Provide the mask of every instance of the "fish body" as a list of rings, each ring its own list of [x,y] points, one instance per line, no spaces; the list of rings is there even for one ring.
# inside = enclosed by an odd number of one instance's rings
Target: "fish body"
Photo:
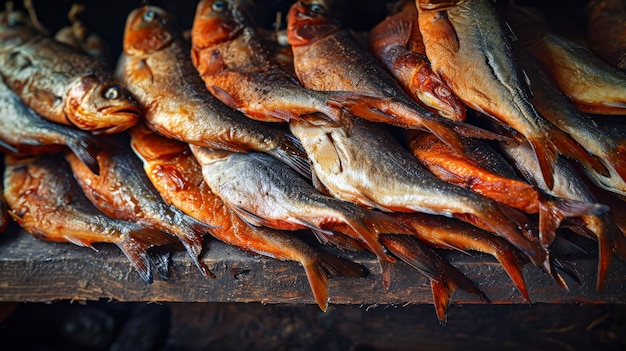
[[[110,134],[121,132],[136,124],[141,116],[142,108],[126,88],[114,78],[110,69],[102,63],[85,54],[40,34],[29,34],[17,40],[10,40],[0,45],[0,73],[9,87],[31,108],[43,117],[57,123],[68,125],[97,133]]]
[[[167,137],[197,145],[240,152],[255,151],[269,153],[295,168],[303,175],[309,173],[306,157],[296,138],[288,133],[253,120],[225,105],[209,92],[191,61],[189,48],[171,15],[162,9],[152,6],[134,9],[128,16],[124,36],[124,77],[127,84],[145,107],[145,118],[149,126],[158,133]]]
[[[65,154],[67,159],[78,182],[86,196],[104,213],[109,216],[117,219],[136,222],[146,227],[164,231],[178,238],[188,252],[194,262],[205,276],[212,276],[206,265],[199,258],[202,251],[203,236],[207,234],[211,226],[200,222],[187,215],[175,207],[165,203],[144,172],[141,162],[127,145],[111,142],[109,150],[98,152],[97,159],[100,166],[100,175],[95,175],[90,171],[72,154]]]
[[[381,232],[396,233],[406,233],[406,228],[397,225],[386,215],[367,210],[351,203],[323,195],[289,168],[284,166],[276,159],[268,155],[260,153],[232,153],[190,145],[196,158],[202,166],[203,177],[214,193],[246,222],[256,226],[263,225],[271,228],[289,230],[310,229],[324,231],[338,231],[361,241],[383,261],[390,260],[378,240],[378,236]]]
[[[542,170],[543,177],[548,185],[552,184],[552,167],[560,153],[589,164],[603,173],[607,173],[597,159],[590,155],[565,133],[561,131],[540,115],[529,101],[526,83],[520,73],[512,52],[510,34],[496,12],[494,4],[489,0],[470,0],[447,2],[440,4],[434,1],[420,0],[417,2],[419,26],[422,33],[427,55],[432,67],[466,105],[475,110],[492,117],[522,134],[530,143],[535,151]]]
[[[260,36],[256,31],[243,5],[239,1],[203,0],[198,4],[191,33],[192,37],[191,57],[208,89],[223,102],[233,108],[241,111],[251,118],[263,121],[281,122],[297,118],[302,114],[321,112],[331,120],[340,120],[341,110],[328,105],[329,92],[307,90],[300,83],[272,58],[271,54],[265,47]]]
[[[70,167],[60,155],[46,156],[23,160],[12,156],[6,156],[4,176],[4,196],[10,209],[10,214],[25,231],[44,240],[73,243],[80,246],[91,247],[93,243],[113,243],[121,249],[145,281],[152,282],[152,276],[149,257],[146,252],[150,247],[170,244],[174,243],[172,235],[157,231],[148,230],[132,222],[112,219],[101,212],[86,198],[73,176]]]
[[[44,119],[23,104],[21,100],[0,80],[0,120],[0,147],[15,154],[27,155],[58,152],[68,147],[95,173],[99,172],[98,164],[95,159],[98,147],[98,140],[91,134],[73,127],[57,124]]]
[[[515,223],[519,218],[515,219],[504,213],[504,209],[493,200],[455,185],[439,180],[412,155],[393,139],[392,135],[380,125],[360,119],[354,119],[349,127],[332,125],[311,116],[307,121],[290,121],[290,127],[293,133],[300,138],[312,161],[315,176],[333,196],[365,206],[377,208],[386,211],[421,212],[457,217],[496,234],[504,237],[530,256],[539,264],[545,259],[545,252],[525,238]]]
[[[439,115],[453,120],[464,121],[466,117],[466,110],[465,106],[431,68],[425,50],[417,19],[417,10],[413,2],[402,8],[400,12],[387,17],[370,31],[368,45],[370,51],[387,69],[397,80],[404,89],[412,98]]]
[[[595,0],[589,2],[587,9],[588,13],[587,18],[586,42],[591,51],[608,63],[621,69],[626,71],[626,4],[620,0]]]
[[[133,149],[142,159],[146,174],[165,201],[177,207],[187,214],[202,222],[214,225],[210,232],[214,237],[243,251],[276,259],[299,262],[304,268],[316,301],[322,310],[326,310],[328,305],[328,276],[363,276],[365,271],[361,266],[335,256],[317,251],[293,235],[265,227],[257,227],[251,226],[230,210],[218,196],[214,194],[203,179],[201,167],[189,149],[187,144],[157,135],[144,125],[140,124],[131,130],[131,144]]]

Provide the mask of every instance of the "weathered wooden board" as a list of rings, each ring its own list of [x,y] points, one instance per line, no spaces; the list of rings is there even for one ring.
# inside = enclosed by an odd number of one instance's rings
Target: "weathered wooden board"
[[[112,245],[99,245],[97,251],[69,244],[45,242],[35,238],[17,228],[12,228],[0,237],[0,301],[24,301],[87,300],[110,299],[120,301],[227,302],[251,302],[308,304],[314,303],[304,271],[299,264],[252,256],[214,240],[209,240],[203,259],[217,278],[204,278],[184,252],[176,252],[172,256],[168,280],[156,280],[151,284],[145,284],[119,249]],[[366,253],[352,254],[341,253],[366,267],[371,272],[367,278],[335,278],[330,280],[330,302],[337,304],[416,304],[433,302],[427,277],[403,263],[396,264],[393,269],[393,285],[388,292],[382,288],[380,268],[374,256]],[[626,263],[615,259],[607,276],[605,289],[599,293],[595,288],[597,259],[591,256],[571,261],[584,283],[580,285],[566,277],[570,291],[559,288],[548,275],[533,266],[527,265],[524,271],[532,302],[559,303],[626,303]],[[481,255],[473,257],[446,251],[446,257],[481,288],[493,303],[526,303],[499,264],[490,257]],[[453,304],[482,303],[476,297],[458,290],[453,296]]]

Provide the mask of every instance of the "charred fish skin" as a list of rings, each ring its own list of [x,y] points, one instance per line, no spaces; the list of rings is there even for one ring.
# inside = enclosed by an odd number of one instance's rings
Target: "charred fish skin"
[[[165,201],[179,208],[184,212],[202,222],[216,225],[209,231],[214,237],[243,251],[284,261],[286,260],[299,262],[305,270],[312,292],[319,307],[324,311],[328,308],[328,276],[342,276],[363,277],[367,271],[360,265],[335,256],[318,251],[296,237],[288,233],[267,228],[250,226],[229,209],[218,196],[214,194],[203,180],[201,167],[185,143],[161,137],[141,124],[131,129],[131,143],[133,149],[142,159],[146,173]]]
[[[519,74],[519,69],[511,48],[511,33],[500,19],[492,2],[488,0],[469,0],[441,3],[425,0],[419,0],[417,4],[420,29],[423,35],[427,55],[433,68],[463,102],[470,107],[506,124],[526,137],[534,149],[541,166],[543,177],[550,187],[552,183],[552,169],[558,154],[564,154],[587,164],[601,173],[606,174],[606,169],[594,156],[590,155],[565,133],[561,131],[540,115],[529,101],[526,83]]]
[[[73,243],[80,246],[91,247],[94,242],[114,243],[122,250],[145,282],[152,283],[151,260],[147,250],[154,246],[168,245],[173,243],[173,237],[166,233],[145,229],[135,223],[113,219],[100,212],[85,196],[73,176],[70,168],[61,155],[47,155],[23,160],[12,156],[5,156],[4,187],[4,195],[10,210],[10,214],[25,231],[44,240]]]
[[[251,119],[227,106],[212,95],[206,88],[191,60],[188,47],[173,17],[161,8],[150,6],[134,9],[128,16],[124,36],[124,75],[127,85],[145,107],[145,118],[149,126],[158,133],[167,137],[197,145],[240,152],[256,151],[271,154],[291,166],[306,177],[310,177],[310,171],[306,157],[298,141],[293,135]]]
[[[66,154],[66,158],[69,162],[76,179],[86,195],[97,208],[110,217],[139,223],[147,228],[152,228],[166,232],[178,238],[185,248],[193,261],[203,274],[208,277],[214,277],[204,262],[199,259],[203,248],[203,236],[207,234],[211,226],[200,222],[188,216],[178,209],[165,203],[158,192],[153,186],[145,174],[141,162],[126,143],[110,143],[110,150],[102,151],[96,156],[100,167],[100,174],[96,175],[91,172],[72,154]]]
[[[244,220],[253,225],[264,225],[272,228],[289,230],[310,229],[328,232],[337,231],[364,242],[368,249],[375,253],[381,261],[395,261],[386,254],[377,238],[380,233],[407,233],[407,228],[397,224],[389,217],[381,213],[369,211],[351,203],[323,195],[289,168],[271,156],[260,153],[229,153],[191,145],[192,151],[202,166],[203,176],[213,192]]]
[[[198,3],[192,30],[192,45],[191,56],[195,65],[209,90],[223,102],[231,107],[239,110],[251,118],[263,121],[281,122],[296,118],[303,114],[320,112],[332,120],[340,120],[341,111],[328,105],[329,93],[305,89],[297,80],[271,58],[252,22],[246,8],[242,3],[232,0],[205,0]]]
[[[0,147],[12,153],[24,155],[60,152],[66,147],[72,150],[91,171],[97,174],[100,170],[95,157],[100,146],[98,140],[90,133],[71,127],[54,123],[44,119],[23,104],[21,100],[0,79],[0,114],[4,118],[0,118]]]

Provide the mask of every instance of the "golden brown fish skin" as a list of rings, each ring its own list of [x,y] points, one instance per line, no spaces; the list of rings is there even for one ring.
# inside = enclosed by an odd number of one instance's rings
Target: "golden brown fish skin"
[[[626,72],[615,67],[605,62],[596,55],[587,47],[575,41],[550,31],[544,18],[539,15],[531,8],[509,5],[501,7],[499,12],[507,21],[520,39],[519,43],[540,62],[542,68],[551,78],[560,90],[567,96],[577,109],[587,113],[611,115],[626,115]],[[532,20],[531,26],[527,23]]]
[[[425,50],[417,19],[417,11],[414,1],[409,1],[409,5],[405,5],[400,12],[389,16],[372,28],[369,34],[368,46],[370,51],[388,70],[397,80],[407,93],[414,99],[435,113],[447,118],[459,121],[464,121],[466,117],[466,110],[465,106],[431,68]]]
[[[574,107],[565,95],[556,87],[554,82],[546,75],[535,60],[528,54],[520,49],[516,51],[520,63],[530,80],[533,93],[530,100],[540,113],[559,128],[568,134],[590,153],[596,156],[604,165],[608,171],[607,175],[600,174],[593,169],[585,167],[586,174],[600,187],[624,195],[626,194],[626,138],[615,133],[601,129],[591,118]]]
[[[211,0],[203,0],[198,3],[191,32],[192,40],[191,58],[209,90],[224,103],[254,119],[271,122],[281,122],[296,118],[303,114],[321,112],[331,120],[340,120],[342,110],[328,106],[329,92],[307,90],[296,79],[275,62],[263,44],[261,38],[254,27],[243,4],[237,1]]]
[[[587,6],[588,14],[588,18],[586,34],[586,42],[590,49],[597,55],[610,64],[626,71],[626,4],[620,0],[594,0],[589,2]]]
[[[77,51],[42,35],[30,35],[24,40],[11,41],[0,45],[0,71],[7,85],[31,108],[45,118],[57,123],[73,126],[96,133],[110,134],[117,133],[129,128],[139,120],[143,109],[130,93],[114,78],[110,69],[103,64],[87,55]]]
[[[534,263],[540,266],[545,263],[546,252],[535,243],[528,241],[518,227],[521,217],[525,223],[530,220],[522,213],[506,209],[501,205],[481,195],[438,179],[394,139],[392,135],[380,125],[356,118],[351,122],[350,126],[330,124],[310,116],[306,121],[290,121],[291,131],[300,138],[312,162],[315,176],[333,196],[348,201],[364,206],[377,208],[385,211],[422,212],[456,217],[504,237],[531,257]]]
[[[0,147],[12,153],[23,155],[31,155],[58,152],[70,148],[90,170],[97,174],[99,170],[98,164],[95,159],[99,144],[98,140],[91,134],[73,127],[57,124],[44,119],[23,104],[21,100],[0,79],[0,115],[4,116],[0,120]]]
[[[552,185],[552,168],[559,154],[564,154],[587,164],[605,175],[606,171],[596,158],[589,154],[567,135],[550,123],[537,112],[528,99],[526,83],[519,74],[518,66],[512,53],[508,31],[497,14],[491,0],[465,0],[441,5],[427,0],[417,0],[419,26],[432,68],[445,81],[456,95],[469,107],[494,118],[516,130],[526,137],[533,147],[541,166],[543,177],[548,185]]]
[[[21,159],[7,155],[5,159],[4,186],[4,193],[11,215],[24,230],[37,237],[48,241],[69,242],[81,246],[91,247],[93,243],[112,243],[117,245],[125,254],[146,282],[152,282],[149,258],[146,253],[147,249],[153,246],[172,244],[175,238],[168,234],[162,232],[147,230],[132,222],[116,220],[104,215],[87,199],[73,177],[71,169],[65,160],[60,155],[44,156],[28,159]]]
[[[582,177],[567,160],[560,158],[555,166],[554,186],[549,190],[539,175],[539,167],[532,154],[530,147],[527,143],[511,143],[501,142],[502,150],[512,161],[521,173],[530,181],[536,183],[538,187],[555,196],[590,203],[597,203],[596,198],[584,182]],[[616,243],[614,226],[606,212],[609,207],[605,207],[604,211],[581,216],[577,219],[583,224],[577,232],[583,231],[591,234],[597,238],[599,251],[598,277],[597,284],[598,290],[603,286],[605,278]],[[541,238],[544,245],[550,244],[554,238]]]
[[[202,222],[216,225],[210,231],[211,235],[246,252],[269,257],[283,261],[298,261],[304,268],[315,299],[320,309],[326,311],[328,304],[328,282],[327,275],[336,276],[364,276],[364,267],[335,256],[317,251],[296,237],[287,233],[264,227],[253,227],[244,222],[224,204],[220,198],[213,193],[203,179],[201,167],[189,149],[187,144],[163,137],[156,134],[142,123],[131,129],[131,146],[143,161],[146,174],[165,201],[179,208],[184,212]]]
[[[136,222],[146,227],[166,232],[177,237],[186,249],[195,264],[205,276],[214,277],[204,262],[198,259],[202,252],[203,236],[207,234],[211,226],[200,222],[187,215],[177,208],[165,203],[144,172],[141,162],[129,147],[127,140],[111,141],[108,151],[102,151],[98,153],[97,160],[100,166],[100,175],[95,175],[90,171],[72,154],[66,154],[66,158],[69,162],[76,179],[86,195],[97,208],[110,217],[123,220]]]
[[[296,138],[284,131],[253,120],[223,104],[208,91],[193,64],[189,55],[190,50],[172,16],[159,7],[147,6],[135,9],[128,15],[124,36],[124,75],[126,83],[146,108],[145,118],[149,126],[158,133],[164,136],[192,144],[241,152],[256,151],[269,153],[298,170],[301,174],[311,176],[305,154]]]
[[[262,153],[232,153],[190,145],[193,153],[202,166],[203,176],[213,192],[218,195],[227,206],[247,222],[257,226],[262,225],[272,228],[287,230],[310,229],[330,232],[337,231],[364,242],[368,249],[375,253],[381,261],[395,261],[386,254],[383,247],[378,241],[379,233],[399,233],[408,234],[407,228],[397,224],[384,214],[364,209],[354,204],[331,197],[323,195],[289,168],[274,158]]]

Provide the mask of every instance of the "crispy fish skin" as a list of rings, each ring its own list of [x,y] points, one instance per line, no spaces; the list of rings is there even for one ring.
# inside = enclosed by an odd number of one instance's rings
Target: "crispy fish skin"
[[[177,237],[183,245],[196,265],[205,276],[214,277],[204,262],[198,259],[202,252],[203,236],[207,234],[211,226],[200,222],[185,214],[177,208],[165,203],[144,172],[141,162],[127,144],[111,142],[109,150],[98,152],[97,159],[100,166],[100,175],[95,175],[90,171],[72,154],[66,154],[66,158],[69,162],[76,179],[85,194],[93,204],[105,214],[113,218],[139,223],[145,227],[163,231]]]
[[[589,2],[587,6],[588,16],[586,35],[586,42],[590,49],[597,55],[610,64],[626,71],[626,5],[622,0],[594,0]]]
[[[145,106],[145,119],[153,130],[164,136],[189,143],[203,146],[240,152],[256,151],[269,153],[293,167],[300,173],[310,177],[308,162],[296,138],[283,131],[253,120],[225,105],[211,94],[206,88],[191,60],[188,47],[173,17],[162,9],[150,5],[133,10],[128,16],[124,36],[124,77],[131,90]]]
[[[21,100],[0,79],[0,115],[4,116],[0,120],[0,147],[13,153],[24,155],[51,153],[63,150],[67,147],[73,151],[82,162],[93,172],[97,174],[99,170],[98,164],[95,158],[98,148],[98,140],[90,133],[71,127],[54,123],[44,119],[23,104]]]
[[[542,175],[549,187],[552,183],[552,169],[558,154],[564,154],[587,164],[606,175],[606,171],[596,158],[590,155],[565,133],[561,131],[540,115],[529,101],[526,84],[518,72],[518,66],[513,56],[507,29],[501,21],[492,2],[488,0],[467,0],[446,2],[442,4],[435,1],[419,0],[417,4],[419,25],[431,66],[465,104],[471,108],[492,117],[516,130],[526,137],[535,151],[542,170]]]
[[[398,225],[386,215],[365,209],[351,203],[323,195],[289,168],[271,156],[260,153],[233,153],[190,145],[195,157],[202,166],[203,177],[213,192],[218,195],[227,206],[247,222],[255,226],[263,225],[271,228],[288,230],[309,229],[324,231],[337,231],[364,242],[368,249],[375,253],[381,261],[395,261],[386,254],[383,247],[378,241],[379,233],[409,233],[405,227]]]
[[[412,155],[393,139],[392,135],[380,125],[356,118],[348,126],[328,124],[313,115],[305,121],[290,121],[290,127],[293,133],[300,138],[312,161],[315,176],[333,196],[364,206],[373,207],[386,211],[421,212],[457,217],[472,224],[504,237],[528,255],[534,263],[540,266],[545,263],[546,253],[542,248],[526,239],[518,227],[520,218],[524,217],[524,222],[529,221],[521,212],[513,217],[506,213],[503,206],[488,198],[455,185],[439,180]]]
[[[303,114],[320,112],[332,120],[340,120],[341,110],[328,105],[329,93],[306,89],[298,81],[271,58],[254,27],[243,4],[233,0],[203,0],[198,3],[191,33],[192,41],[191,58],[210,92],[227,105],[242,112],[252,119],[271,122],[281,122],[296,118]]]
[[[121,249],[145,281],[152,282],[152,273],[150,267],[150,259],[146,252],[150,247],[171,244],[174,238],[170,235],[159,231],[147,230],[141,226],[131,222],[115,220],[103,214],[86,198],[73,176],[70,167],[60,155],[38,157],[34,159],[21,160],[8,154],[5,159],[4,184],[4,196],[10,209],[10,214],[24,230],[37,237],[46,240],[72,243],[80,246],[91,247],[93,243],[113,243]]]
[[[413,1],[404,6],[400,12],[389,16],[371,29],[368,39],[368,46],[370,51],[388,70],[397,80],[407,93],[415,100],[422,104],[433,112],[447,118],[459,121],[464,121],[466,117],[466,108],[462,102],[438,76],[431,68],[425,50],[417,19],[417,10]]]
[[[140,119],[142,108],[130,93],[113,76],[111,70],[103,64],[87,55],[42,35],[33,35],[24,40],[0,44],[0,73],[4,78],[6,84],[31,108],[45,118],[57,123],[75,126],[79,128],[97,133],[110,134],[117,133],[129,128]]]
[[[179,208],[184,212],[202,222],[216,225],[209,231],[214,237],[243,251],[284,261],[298,261],[304,268],[317,304],[324,312],[328,306],[328,276],[343,276],[362,277],[366,272],[362,266],[332,255],[317,251],[296,237],[287,233],[264,227],[253,227],[242,220],[224,204],[222,200],[212,192],[203,178],[201,167],[189,149],[187,144],[157,135],[141,123],[131,130],[131,146],[142,160],[146,174],[165,201]]]

